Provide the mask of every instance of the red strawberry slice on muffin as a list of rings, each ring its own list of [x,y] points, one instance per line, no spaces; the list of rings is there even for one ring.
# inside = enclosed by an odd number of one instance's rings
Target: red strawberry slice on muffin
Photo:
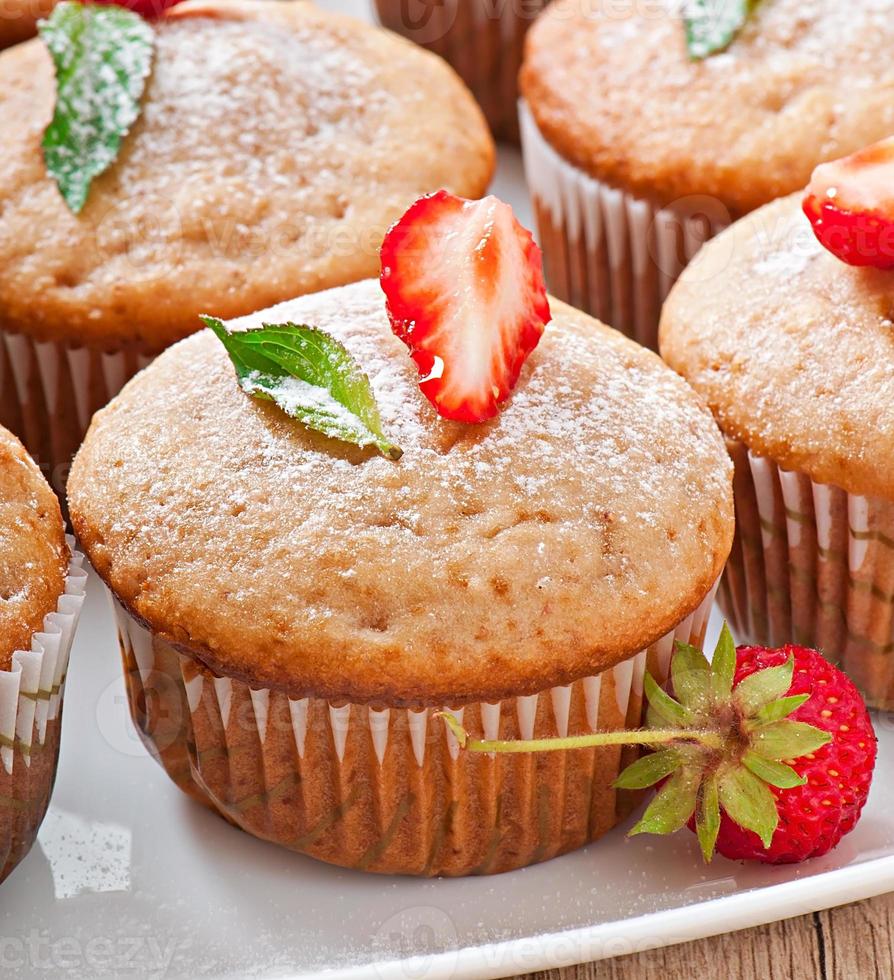
[[[468,201],[443,190],[417,200],[386,236],[381,252],[381,280],[394,333],[407,344],[421,375],[420,388],[442,417],[470,424],[493,418],[516,384],[525,360],[535,348],[551,315],[543,278],[541,254],[529,231],[518,223],[510,206],[492,196],[478,201]]]

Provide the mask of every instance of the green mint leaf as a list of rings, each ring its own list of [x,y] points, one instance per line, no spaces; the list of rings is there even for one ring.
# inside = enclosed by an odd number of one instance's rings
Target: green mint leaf
[[[755,752],[766,759],[783,760],[791,760],[812,753],[833,740],[832,734],[809,724],[788,720],[782,720],[755,730],[752,739],[752,747]]]
[[[682,769],[673,774],[653,798],[639,822],[629,831],[630,836],[646,833],[663,835],[672,833],[684,827],[696,809],[701,773]]]
[[[153,60],[155,36],[152,26],[139,15],[123,7],[61,2],[40,26],[40,32],[54,61],[57,90],[54,116],[44,134],[42,145],[46,166],[71,211],[77,214],[84,208],[92,181],[110,167],[118,157],[122,140],[139,116],[141,100]]]
[[[732,689],[736,666],[736,650],[734,640],[727,624],[724,623],[711,663],[711,669],[714,679],[714,689],[724,702],[728,701]]]
[[[703,652],[694,646],[677,641],[674,647],[674,652],[671,663],[671,676],[674,693],[681,703],[693,713],[700,714],[707,710],[713,702],[710,665]]]
[[[683,756],[674,749],[667,749],[645,755],[630,765],[619,775],[614,784],[615,788],[633,790],[644,789],[654,785],[669,775],[683,764]]]
[[[732,820],[744,829],[752,831],[760,837],[764,847],[769,848],[779,820],[775,798],[766,783],[747,769],[739,767],[728,772],[722,777],[719,788],[720,804]]]
[[[240,387],[254,397],[272,401],[289,416],[330,437],[362,447],[373,445],[384,455],[396,461],[403,452],[385,437],[370,381],[347,349],[337,339],[315,327],[293,324],[265,324],[254,330],[229,332],[219,319],[203,315],[202,320],[222,342],[233,362]]]
[[[791,686],[794,670],[794,657],[790,656],[785,664],[776,667],[760,670],[741,681],[735,689],[734,696],[744,714],[750,716],[769,703],[778,699],[787,693]]]
[[[772,701],[758,710],[751,721],[752,727],[758,727],[785,719],[810,699],[810,694],[805,694],[791,696]]]
[[[705,862],[708,863],[712,860],[720,827],[721,820],[719,796],[719,782],[716,774],[707,778],[702,785],[698,803],[696,821],[696,832]]]
[[[757,0],[687,0],[683,10],[687,51],[692,60],[701,60],[726,49],[744,25]]]
[[[768,759],[750,750],[745,752],[742,758],[743,764],[756,776],[772,786],[783,789],[788,789],[803,785],[808,781],[787,764]]]

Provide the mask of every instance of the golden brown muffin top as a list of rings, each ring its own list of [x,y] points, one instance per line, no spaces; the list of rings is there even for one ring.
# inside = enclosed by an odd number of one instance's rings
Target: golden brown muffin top
[[[542,133],[564,158],[595,177],[663,205],[689,195],[713,196],[735,217],[804,186],[817,163],[843,156],[894,132],[894,68],[888,55],[894,40],[894,20],[888,0],[761,0],[728,50],[699,62],[688,59],[678,1],[595,4],[588,0],[555,0],[528,33],[520,86]]]
[[[58,499],[20,443],[11,433],[0,426],[0,670],[10,669],[12,654],[18,649],[31,649],[31,634],[42,629],[45,616],[54,611],[63,592],[69,557]]]
[[[672,291],[662,314],[660,346],[663,357],[707,398],[722,428],[759,455],[769,457],[785,469],[804,471],[816,482],[836,485],[852,493],[894,497],[894,273],[848,266],[821,247],[800,208],[801,195],[795,195],[755,211],[706,245]]]
[[[386,230],[420,194],[444,187],[473,198],[485,191],[493,169],[494,148],[481,113],[455,73],[441,59],[393,35],[305,3],[270,0],[219,0],[179,5],[157,23],[157,53],[139,121],[124,142],[119,160],[94,183],[82,214],[70,214],[44,166],[39,143],[52,114],[55,88],[50,57],[39,39],[0,54],[0,304],[5,328],[42,338],[77,339],[105,349],[133,343],[152,353],[195,330],[199,313],[211,308],[226,316],[241,315],[296,295],[377,274],[378,250]]]
[[[418,388],[418,373],[403,344],[391,333],[379,285],[369,281],[296,300],[238,322],[240,326],[288,320],[316,325],[340,338],[368,372],[388,434],[405,452],[399,463],[319,435],[238,389],[230,361],[217,339],[207,331],[178,344],[137,377],[97,416],[72,468],[68,495],[74,526],[92,562],[121,601],[151,628],[220,672],[289,693],[396,705],[453,703],[529,693],[607,668],[665,634],[701,602],[725,563],[732,535],[731,466],[720,434],[702,402],[654,355],[561,303],[500,417],[482,425],[441,421]]]

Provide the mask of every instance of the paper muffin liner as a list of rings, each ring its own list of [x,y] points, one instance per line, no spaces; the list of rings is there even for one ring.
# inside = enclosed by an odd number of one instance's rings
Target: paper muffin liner
[[[720,604],[741,641],[776,647],[790,642],[818,649],[850,675],[872,707],[894,710],[894,501],[850,494],[837,487],[814,482],[803,473],[784,470],[770,460],[753,454],[739,441],[727,441],[735,463],[736,538],[720,591]]]
[[[664,209],[598,180],[563,159],[541,133],[523,100],[518,103],[525,171],[535,211],[547,282],[552,294],[610,325],[647,348],[657,349],[657,333],[662,305],[673,284],[704,243],[730,224],[729,213],[718,200],[703,196],[689,196]]]
[[[42,630],[32,635],[30,650],[13,652],[10,670],[0,671],[0,883],[6,878],[31,848],[46,811],[54,782],[59,749],[63,695],[69,656],[86,590],[87,572],[82,568],[83,556],[74,551],[74,538],[68,538],[72,554],[64,586],[56,610],[45,617]]]
[[[610,829],[636,806],[639,795],[613,789],[612,784],[622,768],[637,757],[637,750],[612,747],[540,754],[484,755],[463,752],[436,713],[442,706],[415,709],[330,702],[310,697],[299,699],[216,674],[151,632],[114,600],[131,714],[147,748],[183,790],[251,834],[330,863],[373,872],[432,876],[496,873],[538,862],[584,845]],[[697,610],[657,643],[606,672],[540,693],[499,702],[464,705],[453,712],[472,735],[489,738],[533,738],[641,726],[643,711],[643,677],[647,666],[659,680],[667,677],[674,639],[702,644],[713,599],[714,589]]]
[[[94,412],[108,403],[131,377],[152,360],[132,350],[124,350],[110,353],[53,342],[38,342],[25,335],[7,332],[0,327],[0,423],[19,437],[55,491],[63,495],[72,458],[82,442]]]
[[[493,0],[375,0],[381,24],[443,57],[457,72],[475,96],[496,138],[517,143],[519,138],[517,110],[518,87],[517,80],[522,60],[524,37],[537,15],[547,4],[548,0],[515,0],[495,5]]]

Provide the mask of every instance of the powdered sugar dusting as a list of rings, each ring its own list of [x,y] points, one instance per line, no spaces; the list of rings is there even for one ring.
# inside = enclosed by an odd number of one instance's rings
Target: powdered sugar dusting
[[[286,413],[295,417],[300,408],[311,407],[331,417],[335,423],[345,427],[357,425],[356,417],[332,397],[331,393],[325,389],[308,383],[298,378],[288,377],[277,379],[277,401]],[[243,386],[249,393],[267,388],[259,372],[252,372],[244,381]]]
[[[712,196],[734,213],[743,213],[806,184],[815,165],[855,150],[894,131],[894,74],[886,67],[894,29],[889,0],[842,3],[832,0],[767,0],[752,6],[746,21],[726,51],[696,62],[687,57],[680,0],[639,3],[594,4],[584,0],[555,0],[530,34],[521,85],[544,134],[568,159],[601,179],[667,202],[692,194]]]
[[[418,374],[404,347],[391,333],[376,281],[298,299],[228,325],[233,329],[273,322],[309,322],[342,341],[370,378],[385,429],[405,451],[398,463],[312,433],[268,404],[251,400],[238,390],[228,358],[210,333],[192,338],[161,357],[100,416],[71,478],[73,506],[100,530],[116,590],[150,621],[162,607],[196,638],[218,650],[228,645],[221,630],[237,630],[242,648],[270,649],[274,659],[336,643],[347,657],[385,656],[372,683],[421,682],[420,675],[435,672],[441,681],[462,666],[466,684],[487,663],[509,671],[528,670],[542,658],[591,666],[588,651],[613,648],[618,636],[670,618],[716,575],[731,526],[730,463],[712,419],[684,384],[654,356],[561,306],[499,418],[478,426],[442,421],[418,389]]]
[[[768,456],[786,469],[804,470],[818,483],[832,483],[858,494],[894,496],[894,466],[890,440],[894,429],[894,343],[890,324],[894,305],[891,272],[849,267],[821,247],[801,209],[800,194],[759,209],[708,245],[684,274],[666,308],[662,353],[706,395],[726,430],[761,456]]]
[[[53,68],[40,44],[5,53],[0,62],[0,129],[4,134],[4,154],[0,169],[0,298],[8,328],[26,331],[36,321],[69,325],[79,340],[105,349],[138,332],[147,349],[158,350],[195,328],[202,311],[230,317],[283,298],[376,274],[383,233],[418,196],[444,186],[468,197],[482,192],[491,171],[491,139],[470,95],[444,63],[388,33],[310,4],[228,0],[226,4],[176,8],[155,24],[156,54],[138,118],[112,167],[93,183],[84,213],[73,219],[39,161],[37,147],[53,106]]]
[[[154,31],[140,15],[116,6],[104,7],[69,4],[58,7],[40,30],[56,65],[57,101],[54,118],[44,137],[43,145],[47,167],[57,181],[61,192],[72,209],[77,212],[83,207],[92,180],[107,169],[116,159],[122,139],[138,116],[140,99],[152,62]]]

